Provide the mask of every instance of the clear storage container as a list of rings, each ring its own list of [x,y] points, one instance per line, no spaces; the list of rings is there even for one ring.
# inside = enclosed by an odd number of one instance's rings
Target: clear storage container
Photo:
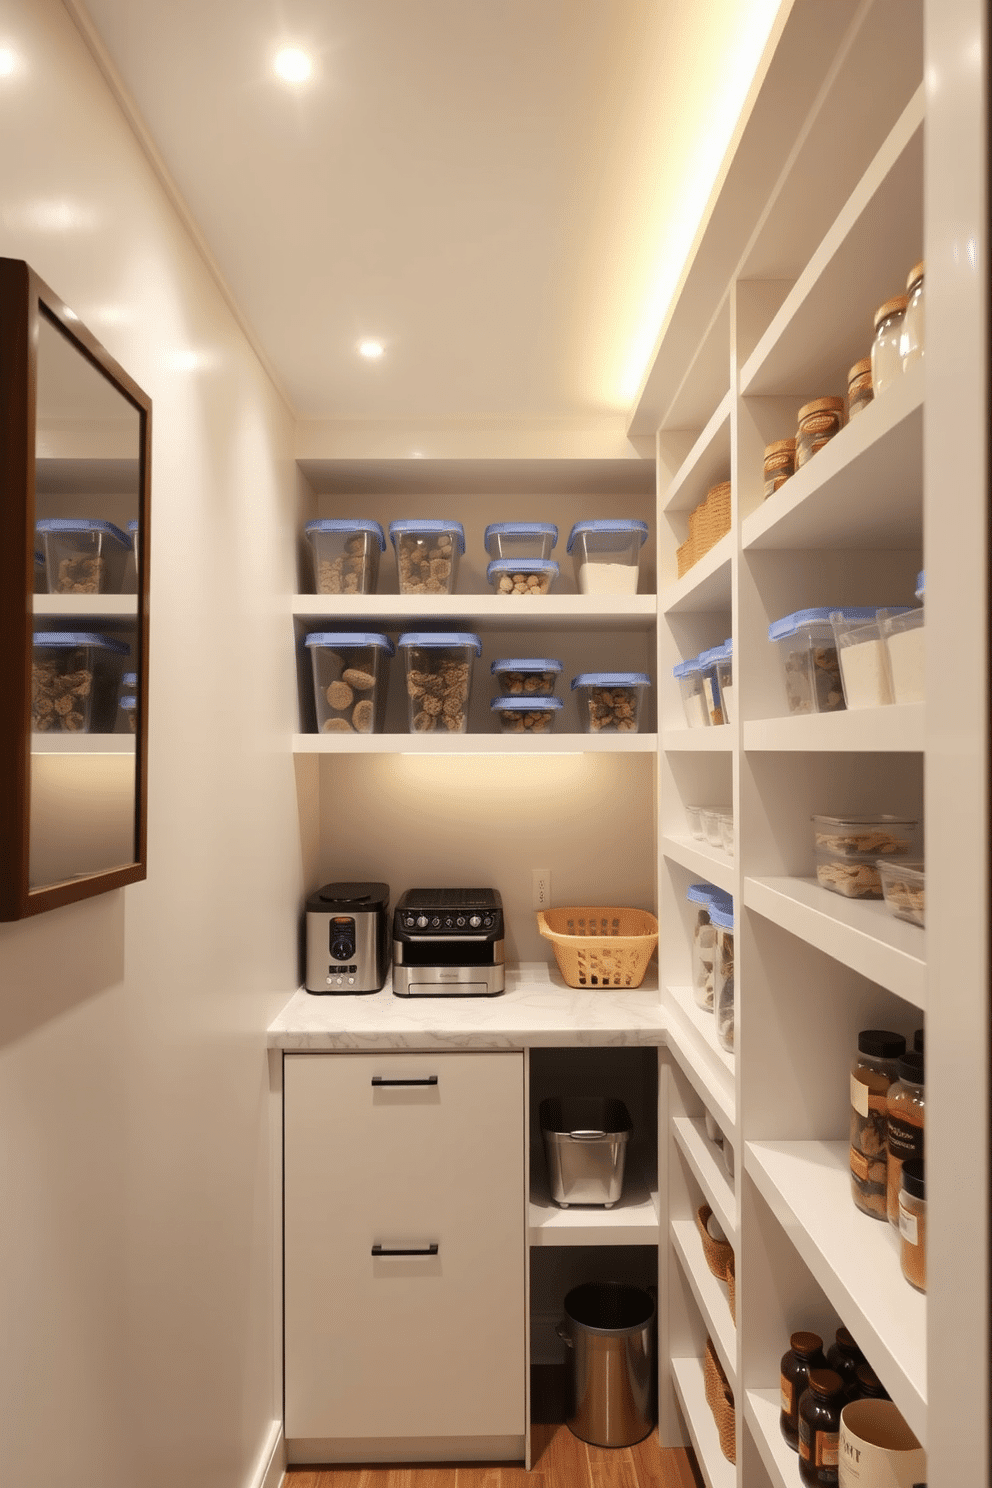
[[[773,441],[765,447],[763,461],[763,499],[766,499],[777,491],[795,472],[796,448],[796,438]]]
[[[126,534],[112,523],[94,519],[58,519],[38,520],[35,530],[42,541],[46,561],[48,592],[54,594],[121,594],[125,565],[131,546]]]
[[[714,1004],[714,962],[716,951],[716,932],[711,920],[711,909],[713,904],[726,898],[718,888],[706,881],[688,885],[687,899],[694,910],[695,916],[693,925],[691,955],[693,997],[697,1005],[704,1010],[712,1012]]]
[[[882,857],[907,861],[919,851],[919,824],[917,820],[880,814],[843,818],[821,815],[812,816],[817,881],[824,887],[845,897],[879,899],[883,897],[877,862]]]
[[[460,522],[441,519],[405,519],[389,523],[389,534],[396,556],[399,590],[401,594],[442,594],[455,592],[459,559],[465,552],[464,528]]]
[[[408,726],[411,733],[434,732],[466,733],[467,729],[474,658],[481,656],[481,641],[476,634],[459,632],[420,633],[408,632],[400,636],[397,646],[405,658],[408,701]]]
[[[720,849],[723,845],[723,838],[721,824],[721,818],[726,808],[718,807],[713,808],[704,808],[701,813],[704,835],[708,845]]]
[[[135,519],[128,522],[127,529],[127,535],[130,549],[126,557],[122,582],[122,592],[128,594],[137,593],[137,566],[139,521]]]
[[[710,913],[716,936],[714,964],[714,1006],[718,1042],[725,1050],[733,1051],[735,1044],[735,985],[734,962],[734,912],[732,902],[724,900],[713,903]]]
[[[832,612],[830,618],[836,645],[846,709],[853,710],[882,706],[893,703],[893,697],[883,623],[888,616],[905,614],[907,606],[876,610],[869,621],[853,620],[838,611]]]
[[[866,408],[873,400],[874,395],[872,383],[871,360],[870,356],[860,360],[848,370],[848,421]]]
[[[365,519],[318,519],[307,523],[303,529],[311,550],[315,593],[332,595],[376,593],[380,556],[385,549],[385,538],[381,524]]]
[[[125,672],[120,679],[119,707],[117,719],[117,728],[118,732],[132,733],[136,731],[137,719],[137,672]]]
[[[394,653],[394,645],[386,635],[375,633],[320,632],[308,634],[303,641],[311,656],[318,733],[379,733],[383,731],[388,677],[388,660]]]
[[[638,589],[640,550],[648,534],[648,527],[643,521],[623,519],[584,520],[573,525],[567,543],[567,551],[573,558],[576,584],[579,594],[618,595],[636,594]]]
[[[88,632],[35,631],[33,638],[32,667],[32,731],[42,733],[113,733],[118,707],[119,681],[123,660],[130,652],[130,646],[114,637]]]
[[[549,559],[558,541],[558,528],[554,523],[529,522],[508,522],[491,524],[485,528],[484,539],[486,549],[491,559]]]
[[[796,471],[801,468],[845,426],[845,400],[839,397],[829,396],[812,400],[799,409],[796,445]]]
[[[733,682],[733,638],[727,638],[717,652],[716,659],[716,674],[724,722],[733,723],[735,719],[735,694]]]
[[[604,673],[581,674],[572,679],[571,688],[575,692],[581,731],[588,733],[600,733],[637,732],[639,728],[642,694],[652,684],[645,673]]]
[[[907,303],[907,296],[899,295],[885,302],[876,311],[874,319],[874,337],[871,348],[871,367],[874,396],[878,398],[895,382],[901,377],[902,371],[901,339],[903,318]]]
[[[699,805],[685,804],[687,823],[691,837],[697,840],[705,840],[705,832],[702,820],[702,813],[706,808]]]
[[[925,656],[924,611],[922,607],[892,616],[884,620],[882,628],[887,654],[887,662],[893,702],[897,704],[925,702],[925,679],[924,670]]]
[[[727,660],[729,654],[727,649],[728,643],[724,642],[717,646],[703,651],[698,658],[701,673],[705,703],[711,725],[718,726],[724,724],[727,720],[724,710],[720,674],[721,667]]]
[[[552,1201],[565,1209],[571,1204],[588,1204],[612,1208],[622,1195],[626,1149],[633,1126],[628,1110],[622,1100],[602,1097],[559,1097],[540,1101],[539,1113]]]
[[[733,814],[729,811],[724,811],[719,813],[723,849],[733,858],[735,851],[735,826]]]
[[[845,705],[836,644],[831,618],[832,612],[851,622],[874,620],[876,610],[862,607],[823,607],[799,611],[774,622],[769,627],[769,639],[777,644],[783,667],[788,713],[798,715],[842,710]]]
[[[487,579],[495,595],[546,595],[559,575],[559,564],[552,559],[520,558],[516,559],[495,559],[487,566]]]
[[[545,658],[506,658],[493,661],[491,671],[504,694],[511,696],[547,696],[556,693],[558,680],[563,668],[561,660]]]
[[[673,669],[673,675],[679,683],[686,723],[689,728],[710,727],[710,715],[705,691],[702,666],[700,658],[696,656],[678,664]]]
[[[922,861],[913,861],[878,859],[876,865],[885,902],[889,910],[898,917],[921,926],[925,925],[925,869]]]
[[[903,370],[924,357],[925,329],[925,262],[921,261],[911,269],[907,278],[907,303],[903,316],[900,337],[900,351]]]
[[[36,549],[34,553],[33,584],[33,594],[44,594],[48,593],[47,568],[44,553]]]
[[[550,732],[563,705],[561,699],[554,697],[520,697],[500,696],[492,700],[491,709],[498,728],[504,733],[519,733],[536,734]]]

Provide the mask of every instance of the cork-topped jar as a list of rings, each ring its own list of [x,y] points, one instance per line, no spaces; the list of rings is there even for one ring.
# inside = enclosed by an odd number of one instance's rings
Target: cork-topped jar
[[[845,399],[831,396],[815,399],[800,408],[798,416],[798,427],[796,443],[796,469],[802,468],[845,424]]]
[[[794,474],[796,463],[796,438],[776,441],[766,446],[764,452],[764,500],[770,496]]]
[[[903,368],[901,346],[903,316],[907,306],[907,296],[899,295],[885,302],[876,310],[874,318],[874,338],[871,349],[871,368],[874,397],[878,397],[901,376]]]
[[[907,278],[907,304],[901,327],[900,348],[903,370],[924,357],[924,289],[925,261],[920,261],[911,269]]]
[[[871,359],[869,355],[855,363],[848,372],[848,419],[851,419],[869,405],[873,400],[874,394],[872,380]]]

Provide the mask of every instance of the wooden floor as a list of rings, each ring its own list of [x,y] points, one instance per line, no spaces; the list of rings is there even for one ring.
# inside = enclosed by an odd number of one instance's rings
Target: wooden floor
[[[659,1447],[657,1429],[643,1442],[631,1448],[601,1448],[582,1443],[563,1425],[536,1425],[532,1427],[534,1466],[530,1473],[518,1466],[481,1465],[459,1466],[321,1468],[295,1467],[287,1470],[284,1488],[703,1488],[690,1453]]]

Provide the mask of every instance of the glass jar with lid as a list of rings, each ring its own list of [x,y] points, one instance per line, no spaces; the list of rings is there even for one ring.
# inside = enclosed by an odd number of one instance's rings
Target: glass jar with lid
[[[835,1371],[843,1379],[846,1399],[851,1400],[857,1397],[858,1391],[856,1374],[859,1364],[865,1362],[863,1354],[849,1331],[843,1327],[839,1327],[836,1331],[834,1343],[830,1345],[826,1353],[826,1366]]]
[[[848,372],[848,419],[851,419],[871,403],[874,397],[871,367],[871,360],[870,356],[857,361]]]
[[[852,1198],[858,1208],[875,1218],[887,1218],[886,1197],[887,1159],[886,1137],[888,1092],[898,1075],[898,1061],[906,1050],[906,1039],[900,1034],[886,1030],[862,1030],[858,1036],[858,1049],[850,1071],[850,1165]]]
[[[837,1373],[829,1369],[814,1369],[809,1372],[808,1385],[799,1402],[798,1443],[800,1478],[812,1488],[832,1488],[839,1483],[838,1465],[840,1420],[841,1410],[846,1402],[843,1381]]]
[[[856,1399],[890,1399],[889,1394],[880,1380],[867,1362],[862,1362],[857,1367],[855,1376],[857,1387]]]
[[[899,1202],[902,1164],[907,1161],[922,1160],[924,1156],[924,1118],[925,1110],[924,1087],[924,1056],[923,1052],[909,1051],[899,1059],[898,1078],[889,1089],[887,1096],[887,1213],[890,1224],[899,1228]]]
[[[907,303],[907,296],[899,295],[885,302],[876,310],[874,318],[874,337],[870,353],[872,380],[874,397],[878,397],[902,375],[901,339],[903,318]]]
[[[814,399],[799,409],[796,445],[796,470],[801,469],[845,424],[845,399],[831,396]]]
[[[807,1387],[809,1370],[827,1368],[827,1363],[822,1350],[822,1338],[810,1331],[798,1331],[790,1336],[790,1349],[782,1356],[780,1370],[781,1409],[780,1414],[780,1427],[783,1438],[793,1451],[798,1451],[798,1418],[799,1400]]]
[[[764,500],[770,496],[794,474],[796,462],[796,438],[776,441],[766,446],[764,451],[763,470],[764,481],[763,492]]]
[[[919,1291],[926,1292],[926,1214],[927,1210],[924,1163],[917,1159],[904,1161],[902,1168],[899,1207],[900,1258],[902,1272],[907,1281]]]
[[[903,318],[900,339],[900,351],[903,370],[924,357],[925,322],[924,286],[925,270],[925,261],[921,261],[911,269],[907,279],[907,303]]]

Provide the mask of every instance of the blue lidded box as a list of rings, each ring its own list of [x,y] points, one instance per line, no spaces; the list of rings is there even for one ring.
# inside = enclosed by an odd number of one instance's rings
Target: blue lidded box
[[[629,595],[637,593],[639,576],[640,551],[649,533],[646,522],[633,519],[594,519],[574,523],[568,539],[567,551],[573,558],[576,586],[580,594]]]
[[[535,558],[494,559],[487,567],[487,578],[495,594],[508,596],[527,595],[546,595],[559,574],[559,565],[555,560]]]
[[[347,734],[383,732],[388,680],[388,662],[395,650],[392,641],[384,634],[361,632],[314,632],[303,638],[311,657],[318,732]]]
[[[541,522],[502,522],[488,525],[485,530],[484,539],[487,552],[492,559],[549,559],[558,539],[558,525]]]
[[[367,519],[316,519],[305,524],[304,533],[310,547],[313,569],[314,593],[336,595],[376,593],[380,555],[385,549],[385,536],[380,523]]]
[[[411,733],[467,733],[474,659],[482,654],[481,639],[473,633],[455,632],[406,632],[399,637],[398,648],[405,657],[408,701],[408,726]]]
[[[850,623],[873,621],[877,612],[874,607],[838,607],[828,606],[797,611],[769,625],[768,638],[778,645],[783,668],[788,712],[794,716],[843,710],[845,705],[839,662],[831,615],[836,614]]]
[[[708,727],[711,721],[705,690],[702,664],[698,656],[679,663],[673,668],[673,675],[679,682],[686,722],[689,728]]]
[[[112,523],[97,519],[67,518],[47,518],[36,522],[36,532],[43,545],[47,570],[48,592],[54,594],[121,594],[126,560],[132,549],[128,536]]]
[[[496,678],[503,693],[512,696],[546,696],[556,693],[558,679],[563,669],[562,661],[548,658],[505,658],[492,661],[491,674]]]
[[[563,705],[561,699],[551,696],[538,697],[534,696],[514,697],[503,695],[492,699],[491,710],[500,730],[505,733],[537,734],[551,731],[554,726],[557,714],[561,711]]]
[[[647,674],[630,672],[583,673],[572,679],[571,688],[576,695],[581,730],[586,733],[612,733],[637,732],[639,728],[642,695],[651,684]]]
[[[130,645],[114,637],[88,632],[34,631],[32,656],[32,731],[40,733],[101,733],[114,731],[120,674],[123,658],[130,654]]]
[[[389,534],[396,556],[399,592],[403,594],[449,594],[455,592],[459,558],[465,551],[464,527],[460,522],[444,519],[403,519],[389,523]]]

